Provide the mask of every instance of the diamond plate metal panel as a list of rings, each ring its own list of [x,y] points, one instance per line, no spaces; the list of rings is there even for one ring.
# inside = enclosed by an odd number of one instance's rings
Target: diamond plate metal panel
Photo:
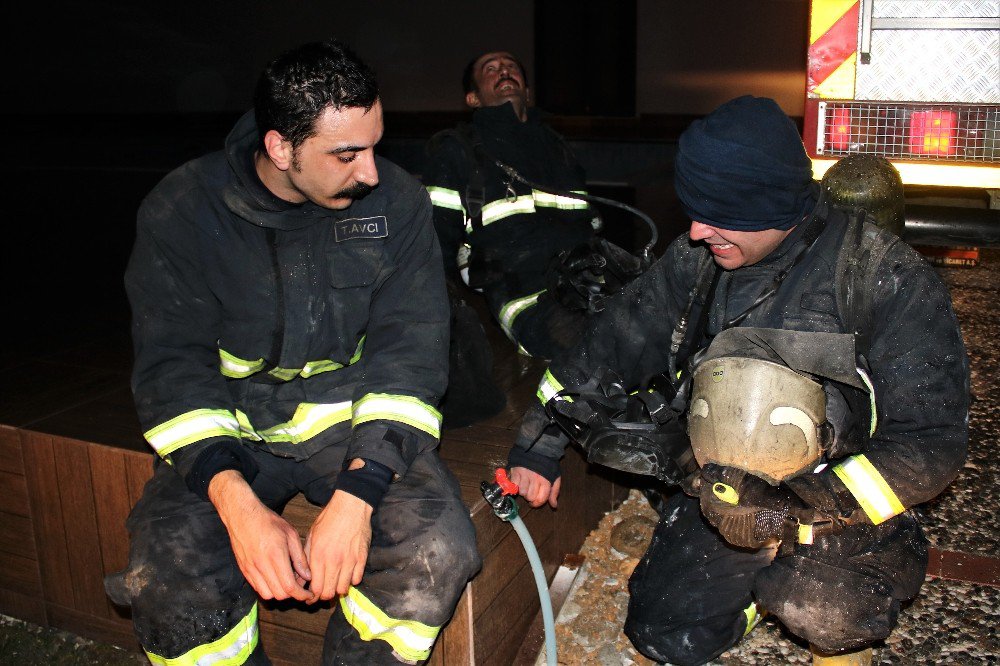
[[[1000,0],[966,0],[958,1],[936,0],[874,0],[872,16],[877,18],[980,18],[1000,16]]]
[[[869,64],[857,64],[856,98],[866,100],[898,100],[938,102],[1000,103],[1000,31],[972,30],[878,30],[872,34],[871,59]],[[981,3],[954,3],[939,2],[930,4],[948,5]],[[897,1],[893,4],[916,4]]]

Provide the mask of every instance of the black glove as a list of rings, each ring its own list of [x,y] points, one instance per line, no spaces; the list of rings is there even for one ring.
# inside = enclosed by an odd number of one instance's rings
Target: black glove
[[[726,541],[736,546],[757,549],[783,542],[794,544],[798,536],[799,523],[812,524],[813,514],[799,497],[783,486],[773,486],[761,479],[742,470],[709,463],[702,467],[700,493],[700,502],[703,515],[721,534]]]
[[[605,293],[604,274],[606,263],[606,258],[595,252],[587,243],[562,252],[554,259],[548,275],[549,290],[558,303],[569,309],[591,312],[599,311],[599,302]]]

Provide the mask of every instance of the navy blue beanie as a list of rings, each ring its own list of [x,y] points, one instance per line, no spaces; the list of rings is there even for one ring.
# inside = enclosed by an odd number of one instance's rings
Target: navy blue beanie
[[[815,205],[817,188],[813,182],[811,164],[795,124],[772,99],[746,95],[729,101],[701,119],[694,121],[681,136],[675,164],[675,190],[689,218],[718,228],[740,231],[757,231],[765,229],[788,229],[796,225]]]

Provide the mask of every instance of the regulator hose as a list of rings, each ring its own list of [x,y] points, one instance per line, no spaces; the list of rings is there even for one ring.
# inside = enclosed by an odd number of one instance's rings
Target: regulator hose
[[[476,150],[480,157],[491,161],[511,178],[533,189],[556,195],[581,199],[590,202],[599,203],[625,210],[639,218],[647,225],[650,235],[650,240],[641,250],[639,255],[643,265],[643,271],[654,262],[653,249],[658,240],[658,230],[652,219],[643,212],[634,207],[615,200],[584,193],[567,191],[542,185],[525,179],[517,170],[487,154],[478,144]]]

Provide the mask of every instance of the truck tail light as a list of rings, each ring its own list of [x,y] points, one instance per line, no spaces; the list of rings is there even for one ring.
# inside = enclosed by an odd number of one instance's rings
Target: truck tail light
[[[909,136],[909,152],[918,155],[955,155],[957,151],[956,135],[958,127],[957,114],[953,111],[936,109],[915,111],[911,114]]]
[[[831,149],[836,150],[849,150],[851,142],[851,116],[850,109],[846,107],[835,107],[832,112],[829,121],[829,131],[828,144]]]

